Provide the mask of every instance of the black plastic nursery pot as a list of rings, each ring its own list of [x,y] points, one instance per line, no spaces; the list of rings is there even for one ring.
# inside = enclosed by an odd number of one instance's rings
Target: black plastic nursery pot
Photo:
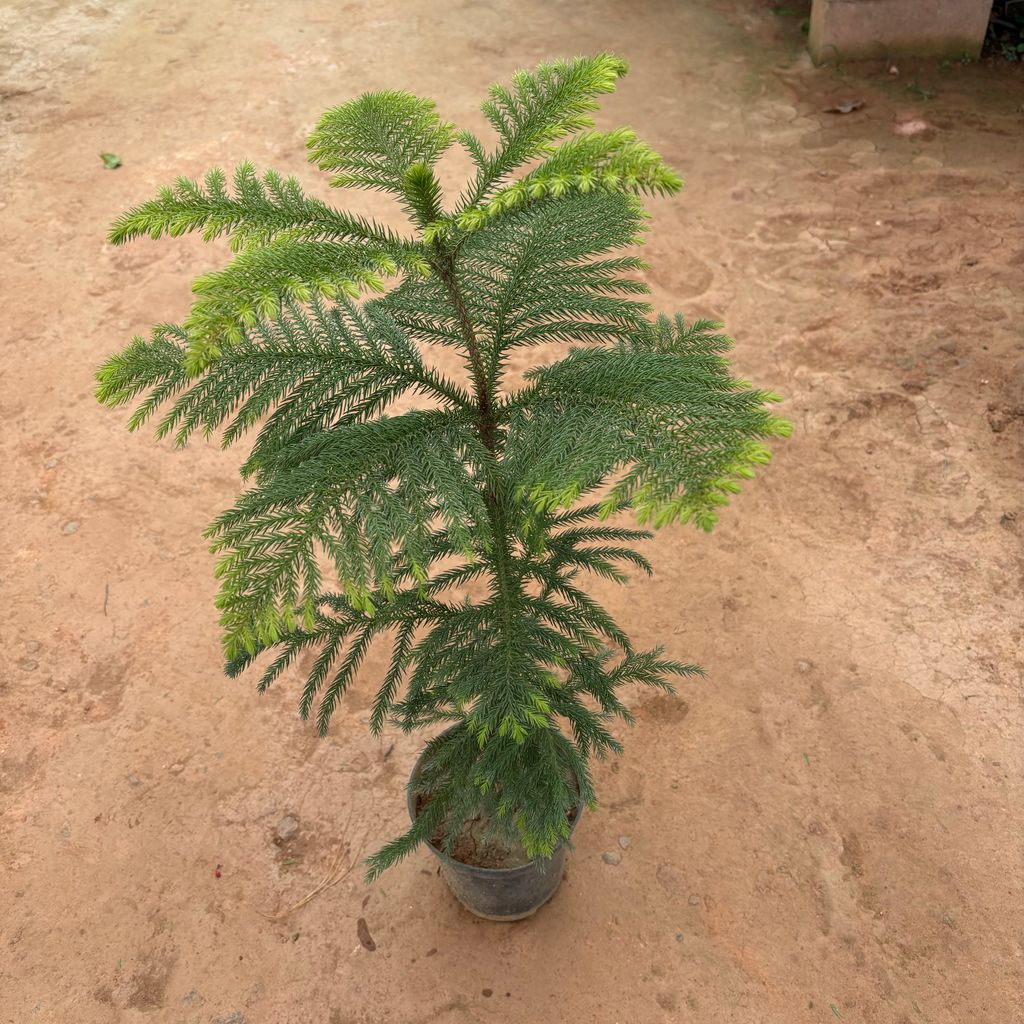
[[[442,874],[452,892],[463,906],[476,916],[493,921],[515,921],[529,917],[554,896],[562,880],[569,845],[562,841],[549,858],[510,868],[487,868],[456,861],[428,840],[427,845],[440,862]],[[413,785],[420,771],[425,751],[413,767],[407,792],[407,803],[411,821],[417,818],[416,796]],[[582,801],[570,826],[570,838],[582,814]]]

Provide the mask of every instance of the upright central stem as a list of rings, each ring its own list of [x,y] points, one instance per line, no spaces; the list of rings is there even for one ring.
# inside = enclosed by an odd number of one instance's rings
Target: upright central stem
[[[455,273],[454,257],[438,248],[438,258],[434,264],[456,311],[462,337],[469,355],[478,412],[478,427],[482,442],[492,456],[497,460],[496,420],[494,414],[492,396],[478,340]],[[509,545],[508,526],[502,494],[498,490],[498,481],[491,475],[485,483],[484,494],[493,540],[493,566],[496,585],[501,596],[507,620],[507,625],[511,630],[511,613],[514,584],[511,553]]]
[[[479,345],[462,293],[455,275],[454,257],[447,253],[440,253],[436,268],[456,311],[461,334],[469,354],[478,409],[481,438],[492,455],[496,454],[495,424],[490,390]]]

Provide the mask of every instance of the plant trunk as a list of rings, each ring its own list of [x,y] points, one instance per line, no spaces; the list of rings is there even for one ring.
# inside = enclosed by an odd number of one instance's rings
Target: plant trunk
[[[455,272],[454,256],[438,248],[438,259],[435,266],[457,313],[461,333],[469,355],[478,412],[478,429],[482,442],[497,463],[496,423],[493,411],[493,399],[479,345]],[[505,495],[499,490],[499,481],[492,478],[486,482],[484,494],[493,541],[492,563],[495,581],[505,609],[510,609],[514,582],[508,538],[508,526],[504,506]],[[505,624],[511,630],[511,621]]]

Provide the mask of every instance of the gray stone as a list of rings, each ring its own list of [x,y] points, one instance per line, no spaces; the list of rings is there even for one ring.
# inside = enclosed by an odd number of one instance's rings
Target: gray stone
[[[851,3],[844,0],[814,0],[809,21],[808,48],[816,63],[847,63],[852,60],[891,58],[898,54],[976,59],[980,54],[992,8],[991,0],[874,0],[868,3]]]
[[[701,902],[700,896],[696,894],[691,894],[688,900],[688,904],[691,906],[698,906]]]
[[[601,854],[601,859],[607,864],[614,866],[618,865],[622,859],[622,855],[616,851],[609,852],[605,852]]]
[[[299,828],[299,822],[297,818],[292,815],[287,815],[280,820],[275,829],[275,836],[277,840],[282,843],[288,842],[298,834]]]
[[[620,836],[618,839],[618,844],[622,849],[626,849],[630,846],[632,841],[630,836]]]
[[[81,525],[79,521],[72,520],[65,524],[62,529],[62,533],[65,535],[71,535],[78,531]]]

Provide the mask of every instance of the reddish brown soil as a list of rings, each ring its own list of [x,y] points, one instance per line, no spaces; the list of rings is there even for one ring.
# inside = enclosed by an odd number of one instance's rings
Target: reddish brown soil
[[[357,1024],[502,1021],[932,1024],[1021,1020],[1022,967],[1021,435],[1024,405],[1021,73],[1007,65],[810,68],[793,21],[752,3],[483,1],[442,4],[13,1],[0,14],[4,286],[1,396],[3,667],[0,673],[0,1019],[7,1024]],[[372,659],[325,742],[296,718],[294,679],[263,698],[221,676],[211,563],[199,531],[236,494],[238,453],[199,443],[185,452],[124,432],[124,419],[92,401],[92,368],[132,333],[187,310],[189,278],[224,259],[192,239],[111,249],[102,239],[111,217],[175,176],[247,158],[318,181],[304,163],[303,138],[320,111],[366,88],[401,87],[437,97],[446,116],[476,128],[485,85],[536,59],[607,48],[623,53],[635,67],[601,120],[634,124],[684,172],[690,187],[674,202],[657,202],[647,255],[657,305],[727,320],[740,372],[783,392],[797,434],[711,537],[673,528],[647,549],[658,575],[627,590],[594,586],[636,637],[710,670],[676,700],[639,694],[625,757],[597,767],[602,807],[580,821],[566,885],[534,919],[505,926],[473,920],[447,892],[426,851],[365,888],[356,870],[288,915],[319,882],[405,826],[403,784],[421,740],[367,735],[367,705],[383,656]],[[821,110],[850,94],[866,105],[846,117]],[[896,135],[893,122],[926,121],[921,134]],[[284,816],[298,818],[296,834],[273,841]],[[121,155],[120,170],[103,170],[99,151]],[[618,865],[601,859],[628,835]]]
[[[453,859],[473,866],[498,869],[522,866],[530,863],[530,858],[520,843],[509,844],[497,836],[488,833],[489,820],[485,816],[464,821],[452,852]],[[443,834],[432,837],[433,844],[440,848],[443,842]]]
[[[492,830],[493,817],[483,814],[462,822],[451,853],[453,859],[469,865],[486,868],[512,868],[529,864],[531,859],[523,844],[517,840],[509,841]],[[447,830],[440,826],[431,837],[431,842],[437,850],[443,849],[447,838]],[[417,814],[420,814],[429,801],[419,796],[417,802]],[[569,822],[574,821],[578,812],[574,807],[567,815]]]

